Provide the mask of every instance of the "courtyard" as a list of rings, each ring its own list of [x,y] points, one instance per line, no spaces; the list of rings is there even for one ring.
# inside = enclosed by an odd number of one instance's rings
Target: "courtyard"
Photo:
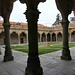
[[[62,42],[40,42],[42,43],[38,43],[38,47],[39,55],[44,54],[50,53],[53,52],[60,50],[62,50]],[[23,44],[19,44],[17,45],[13,45],[10,47],[14,50],[19,51],[26,53],[28,53],[29,49],[28,51],[28,45],[26,44],[27,45]],[[69,43],[69,46],[70,48],[75,46],[75,43]]]
[[[75,75],[75,47],[71,47],[73,48],[70,48],[72,59],[71,61],[67,61],[63,60],[60,59],[61,54],[61,50],[54,52],[41,55],[39,55],[42,68],[43,68],[43,72],[44,74],[42,75]],[[4,53],[5,49],[3,48],[1,48],[2,55],[0,55],[0,75],[25,75],[25,69],[27,65],[27,60],[28,56],[27,53],[25,53],[13,50],[12,51],[14,57],[14,61],[7,62],[3,62]]]
[[[22,10],[24,10],[24,14],[27,21],[27,25],[22,23],[13,23],[11,27],[10,18],[11,14],[13,10],[14,2],[17,0],[11,0],[13,1],[7,0],[9,1],[4,0],[0,0],[0,15],[3,19],[2,26],[0,26],[2,30],[0,32],[1,38],[0,38],[1,43],[0,44],[3,45],[5,44],[5,48],[1,48],[2,53],[0,61],[0,75],[75,75],[75,56],[75,47],[73,47],[69,48],[69,42],[75,42],[75,32],[74,28],[69,29],[70,23],[68,18],[72,11],[74,12],[74,17],[75,15],[75,1],[73,0],[55,0],[56,6],[59,11],[60,11],[62,18],[61,23],[59,27],[55,26],[55,28],[53,27],[50,28],[46,26],[41,25],[40,29],[42,29],[42,31],[40,34],[38,26],[38,21],[40,16],[39,16],[41,12],[38,8],[39,8],[39,3],[43,3],[47,1],[45,0],[19,0],[20,3],[25,4],[27,5],[23,7],[26,8]],[[48,47],[43,46],[43,47],[39,45],[39,51],[38,48],[38,41],[41,42],[61,42],[62,40],[62,49],[60,45],[60,43],[58,46],[54,47],[52,47],[56,49],[55,52],[49,53],[51,52],[46,52],[43,50],[49,51],[46,49],[50,49],[53,45],[52,44],[50,48]],[[11,49],[11,44],[20,44],[23,43],[28,43],[29,45],[26,50],[29,52],[23,53],[23,48],[21,53],[19,50],[23,47],[16,49],[13,46]],[[45,28],[44,30],[45,26],[47,28],[45,32],[44,33]],[[17,32],[19,33],[18,35],[16,32],[17,30],[21,30]],[[46,18],[45,15],[44,18]],[[15,28],[16,31],[14,31]],[[44,10],[47,12],[45,9]],[[50,15],[49,17],[51,18]],[[73,26],[73,21],[72,24]],[[44,51],[45,53],[42,52]],[[53,4],[52,2],[51,4]],[[21,14],[23,14],[22,12]],[[62,29],[61,27],[62,25]],[[12,30],[10,30],[11,28]],[[45,33],[46,31],[46,35]],[[46,14],[47,16],[47,13]],[[52,16],[53,18],[53,15]],[[23,28],[25,29],[22,29]],[[55,29],[56,28],[58,29]],[[71,30],[72,29],[74,30]],[[17,50],[19,51],[16,51]]]

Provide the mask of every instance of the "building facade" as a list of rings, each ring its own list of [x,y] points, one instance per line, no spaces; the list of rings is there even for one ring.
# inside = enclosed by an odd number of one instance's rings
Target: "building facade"
[[[62,38],[63,34],[62,33],[62,28],[61,24],[53,27],[49,27],[39,24],[38,25],[38,42],[62,42]],[[17,44],[28,43],[28,28],[26,23],[11,22],[10,22],[11,24],[10,32],[10,36],[11,44]],[[68,36],[69,42],[75,42],[75,22],[71,22],[69,25],[69,27],[68,31],[70,32],[68,34],[69,38]],[[5,44],[4,40],[5,42],[4,31],[2,24],[4,22],[0,21],[0,45],[4,45]]]

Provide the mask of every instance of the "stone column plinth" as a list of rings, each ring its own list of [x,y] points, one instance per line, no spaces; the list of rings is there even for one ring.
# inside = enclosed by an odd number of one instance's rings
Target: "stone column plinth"
[[[71,60],[72,58],[71,59],[70,52],[68,42],[68,28],[69,22],[67,21],[65,22],[60,22],[62,23],[63,31],[63,47],[61,59],[66,60]]]
[[[10,28],[10,24],[5,24],[7,23],[3,24],[5,36],[5,53],[4,58],[4,62],[11,61],[13,60],[12,51],[11,52],[10,40],[10,30],[9,32]]]

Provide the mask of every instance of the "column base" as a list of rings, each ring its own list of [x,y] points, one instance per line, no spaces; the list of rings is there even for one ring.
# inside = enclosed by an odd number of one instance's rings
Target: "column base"
[[[4,62],[13,61],[14,59],[14,57],[12,56],[4,56],[4,61],[3,59]]]
[[[31,70],[28,68],[26,68],[25,73],[25,75],[43,75],[43,69],[41,67],[36,70]]]
[[[61,56],[61,59],[64,60],[72,60],[71,56]]]
[[[63,48],[62,53],[61,59],[64,60],[72,60],[71,55],[70,57],[70,52],[69,48]]]

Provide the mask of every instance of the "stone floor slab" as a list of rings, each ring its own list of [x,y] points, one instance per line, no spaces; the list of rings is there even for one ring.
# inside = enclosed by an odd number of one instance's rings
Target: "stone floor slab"
[[[72,59],[71,61],[65,61],[60,59],[61,54],[61,50],[59,51],[54,52],[46,54],[44,54],[39,56],[40,58],[41,65],[43,69],[43,75],[75,75],[75,47],[71,48],[70,47]],[[27,61],[28,55],[27,53],[20,52],[12,50],[14,58],[14,61],[8,62],[3,62],[4,53],[4,49],[2,48],[1,47],[2,55],[0,55],[0,75],[25,75],[25,69],[27,65]]]

